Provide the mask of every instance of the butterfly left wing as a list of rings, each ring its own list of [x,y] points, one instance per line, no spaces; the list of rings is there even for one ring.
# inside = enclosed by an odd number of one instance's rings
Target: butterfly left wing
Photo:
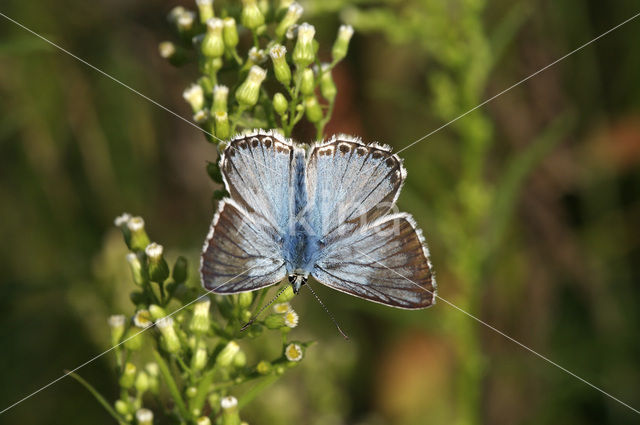
[[[277,245],[278,236],[273,232],[269,232],[266,227],[251,219],[252,214],[247,212],[233,200],[227,199],[220,202],[209,233],[204,244],[201,260],[201,279],[205,288],[215,293],[235,293],[255,290],[278,283],[286,276],[284,261],[276,257],[269,257],[270,253],[276,254],[280,251]]]
[[[420,232],[410,214],[401,213],[385,216],[325,247],[311,274],[319,282],[334,289],[372,301],[399,308],[412,309],[426,308],[435,303],[436,285],[429,258],[428,249]]]

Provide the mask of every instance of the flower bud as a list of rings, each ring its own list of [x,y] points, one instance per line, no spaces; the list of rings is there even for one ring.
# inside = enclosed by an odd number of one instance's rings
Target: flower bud
[[[157,394],[159,390],[159,369],[157,363],[151,362],[146,364],[145,369],[146,373],[148,377],[149,385],[149,391],[153,393],[153,394]]]
[[[156,325],[160,331],[162,335],[167,352],[174,354],[180,351],[181,346],[180,341],[176,332],[173,319],[170,317],[165,317],[157,320]]]
[[[293,3],[288,6],[286,14],[284,16],[277,26],[275,32],[278,37],[281,38],[285,35],[288,29],[296,23],[303,13],[303,8],[297,3]]]
[[[252,66],[246,79],[236,91],[236,98],[240,105],[246,107],[252,107],[257,103],[260,92],[260,87],[266,76],[266,71],[258,66]]]
[[[320,90],[323,97],[329,101],[333,102],[337,94],[337,88],[333,80],[331,73],[331,69],[329,64],[322,64],[322,71],[320,79]]]
[[[218,366],[225,367],[229,366],[232,362],[235,355],[240,349],[239,345],[234,341],[230,341],[219,353],[216,358],[216,363]]]
[[[148,270],[150,279],[155,282],[162,283],[169,277],[169,268],[167,263],[163,256],[163,246],[154,242],[145,247],[145,251],[148,261]]]
[[[125,212],[119,216],[114,219],[114,225],[120,228],[123,234],[124,239],[127,246],[130,247],[130,239],[131,235],[127,225],[128,221],[132,218],[130,214]]]
[[[136,377],[134,385],[138,394],[141,395],[145,393],[149,388],[150,383],[149,382],[149,378],[148,374],[144,371],[140,371]]]
[[[189,56],[185,49],[181,47],[170,41],[164,41],[158,44],[158,51],[161,57],[169,61],[172,65],[177,66],[183,65],[189,61]]]
[[[314,91],[314,78],[313,71],[308,68],[303,70],[301,80],[300,87],[300,91],[304,96],[312,95]]]
[[[264,375],[265,375],[271,372],[272,368],[272,366],[269,362],[262,360],[256,366],[256,370],[259,374]]]
[[[187,40],[194,35],[196,29],[196,16],[195,12],[188,10],[184,10],[184,12],[178,16],[174,23],[175,26],[178,33],[182,38]]]
[[[227,86],[221,85],[216,85],[213,89],[213,104],[212,111],[216,112],[217,111],[227,112],[227,106],[228,94],[229,90]]]
[[[294,343],[290,343],[290,344],[286,346],[284,353],[288,361],[293,362],[299,362],[303,357],[303,351],[302,347],[298,344]]]
[[[128,253],[126,258],[131,270],[134,283],[139,286],[143,285],[146,280],[146,273],[139,258],[137,254],[133,253]]]
[[[220,139],[225,140],[230,137],[230,125],[227,112],[225,111],[215,111],[213,115],[214,116],[216,136]]]
[[[179,256],[176,260],[172,273],[172,277],[175,283],[179,284],[185,281],[187,277],[187,271],[188,263],[185,257]]]
[[[192,318],[190,324],[190,328],[193,332],[198,334],[202,334],[206,333],[209,329],[210,325],[210,307],[211,303],[209,298],[205,297],[200,301],[196,302],[194,305],[194,310]]]
[[[211,420],[206,416],[202,416],[196,419],[196,425],[211,425]]]
[[[186,389],[186,396],[189,398],[194,398],[197,394],[197,388],[193,386],[191,386]]]
[[[119,383],[121,387],[126,389],[130,388],[134,385],[136,374],[136,367],[133,363],[127,362],[124,367],[124,369],[120,378]]]
[[[123,342],[126,349],[130,351],[137,351],[141,349],[144,341],[142,332],[143,328],[139,328],[135,326],[131,326],[128,330],[125,335]]]
[[[143,251],[150,242],[144,227],[145,225],[144,220],[140,217],[133,217],[127,221],[127,226],[130,233],[130,249],[137,251]]]
[[[206,23],[209,19],[214,17],[213,0],[196,0],[196,2],[198,9],[201,23]]]
[[[207,398],[207,400],[209,404],[211,407],[218,406],[220,405],[221,397],[219,393],[217,392],[212,392]]]
[[[203,341],[199,341],[195,350],[193,353],[192,361],[191,365],[193,370],[198,371],[204,369],[207,363],[208,359],[208,354],[206,345]]]
[[[289,65],[286,60],[286,48],[282,45],[275,45],[270,49],[269,53],[271,57],[273,63],[274,73],[277,80],[284,85],[288,86],[291,80],[291,71]]]
[[[209,116],[209,112],[206,108],[196,112],[193,116],[193,120],[202,127],[206,127],[207,122],[208,124]]]
[[[304,99],[304,104],[306,116],[309,121],[313,123],[316,123],[322,120],[323,116],[323,111],[315,96],[309,96]]]
[[[136,416],[137,424],[140,425],[152,425],[153,423],[153,412],[150,410],[145,408],[141,408],[136,411]]]
[[[167,316],[167,314],[165,310],[161,307],[157,305],[153,304],[149,305],[149,311],[153,320],[158,320],[166,316]]]
[[[279,303],[285,303],[291,300],[295,295],[294,291],[293,293],[293,288],[290,284],[282,293],[277,299],[278,304]]]
[[[190,105],[194,113],[199,111],[203,109],[205,104],[204,92],[201,86],[197,84],[193,84],[183,91],[183,97]]]
[[[124,401],[119,399],[114,403],[115,411],[121,415],[125,416],[129,414],[129,409],[128,404]]]
[[[314,62],[315,58],[315,50],[313,45],[313,41],[315,33],[315,29],[314,26],[307,23],[303,23],[298,28],[298,32],[297,41],[293,51],[292,59],[298,68],[304,68]]]
[[[125,325],[126,319],[124,315],[113,315],[108,318],[108,322],[111,332],[111,346],[115,346],[119,344],[120,340],[121,340],[125,330]]]
[[[241,421],[239,416],[238,407],[238,402],[236,398],[232,396],[227,396],[222,399],[220,405],[222,409],[222,425],[240,425]]]
[[[242,0],[243,6],[241,15],[241,19],[242,25],[249,29],[254,30],[263,25],[265,21],[264,16],[260,10],[257,4],[257,0]]]
[[[349,43],[353,35],[354,31],[353,27],[349,25],[341,25],[339,29],[337,38],[332,48],[332,58],[334,63],[335,63],[341,60],[346,56],[348,49]]]
[[[281,314],[271,314],[264,319],[264,325],[269,329],[279,329],[285,326],[285,320],[283,315]]]
[[[243,292],[239,294],[238,295],[238,305],[241,309],[245,309],[249,307],[252,304],[254,295],[253,292]]]
[[[279,115],[283,115],[287,112],[288,106],[288,102],[284,95],[283,94],[278,92],[274,95],[273,100],[273,105],[274,109]]]
[[[187,11],[183,6],[174,6],[176,7],[172,8],[167,16],[167,20],[171,23],[175,23],[179,17]]]
[[[149,311],[145,309],[141,309],[136,312],[133,318],[134,325],[139,328],[143,329],[149,327],[153,325]]]
[[[233,359],[232,363],[234,367],[239,369],[245,367],[247,363],[247,358],[245,352],[241,350],[236,353],[236,354]]]
[[[223,37],[224,43],[228,48],[233,49],[238,44],[239,40],[235,19],[231,17],[228,17],[223,20]]]
[[[223,21],[218,18],[211,18],[206,21],[207,30],[201,45],[201,51],[204,56],[214,58],[219,58],[224,54],[225,46],[223,38]]]
[[[288,311],[283,315],[284,319],[284,324],[289,328],[294,328],[298,325],[299,319],[299,317],[297,313],[292,309]]]

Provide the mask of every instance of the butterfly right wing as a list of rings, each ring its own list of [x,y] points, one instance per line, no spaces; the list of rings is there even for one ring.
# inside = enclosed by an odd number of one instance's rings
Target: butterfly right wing
[[[309,224],[318,237],[327,243],[367,223],[371,223],[390,211],[395,204],[403,182],[406,176],[406,172],[398,156],[391,153],[388,147],[375,144],[365,144],[358,140],[343,136],[336,136],[332,140],[314,146],[307,161],[306,174],[307,191],[309,200]]]
[[[251,215],[233,200],[227,199],[220,202],[209,233],[203,247],[200,272],[203,285],[206,289],[216,293],[235,293],[255,290],[278,283],[286,276],[284,260],[277,255],[280,251],[277,236],[274,232],[269,232],[265,227],[251,219]]]

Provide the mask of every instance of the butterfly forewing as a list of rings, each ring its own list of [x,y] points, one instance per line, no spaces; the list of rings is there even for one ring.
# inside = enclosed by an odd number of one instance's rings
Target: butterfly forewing
[[[328,242],[336,237],[341,237],[340,233],[349,232],[359,225],[372,222],[388,212],[394,205],[406,173],[398,157],[390,153],[388,148],[380,145],[366,145],[359,141],[342,136],[331,141],[314,146],[307,162],[306,173],[311,225],[316,233]]]
[[[277,283],[284,278],[286,274],[284,262],[273,254],[278,252],[278,243],[276,235],[265,230],[264,226],[251,220],[250,214],[245,211],[233,200],[220,201],[218,212],[215,217],[208,237],[204,244],[201,263],[201,276],[204,287],[216,293],[233,293],[254,290]]]
[[[372,301],[400,308],[415,309],[428,307],[434,303],[436,292],[435,282],[428,257],[428,251],[421,235],[410,215],[401,213],[386,216],[351,233],[325,249],[324,255],[316,264],[312,274],[320,283],[341,291]]]

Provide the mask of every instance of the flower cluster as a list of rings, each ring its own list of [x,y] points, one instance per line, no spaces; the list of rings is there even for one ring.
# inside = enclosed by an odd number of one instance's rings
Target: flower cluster
[[[276,301],[272,312],[263,319],[252,317],[264,306],[266,290],[256,297],[250,292],[229,296],[219,296],[204,291],[197,282],[189,279],[187,259],[179,256],[172,264],[166,259],[163,246],[149,239],[143,218],[123,214],[115,220],[130,251],[127,258],[135,290],[129,294],[134,306],[129,315],[117,314],[108,318],[111,346],[116,359],[120,397],[111,405],[92,386],[76,374],[71,375],[89,389],[119,423],[152,424],[155,415],[164,414],[170,423],[187,423],[210,424],[216,420],[223,424],[240,424],[239,401],[231,394],[238,385],[253,381],[272,382],[301,360],[308,343],[287,341],[290,331],[298,325],[299,317],[289,304],[294,295],[291,286],[283,291]],[[266,331],[279,332],[282,344],[280,353],[272,360],[261,359],[253,364],[249,362],[244,348],[251,350],[251,342]],[[258,393],[248,391],[238,399],[244,404]],[[170,403],[160,401],[164,385],[171,398]],[[243,331],[243,325],[250,321],[252,325]]]
[[[197,0],[197,13],[178,6],[171,11],[168,17],[177,34],[178,42],[165,41],[159,44],[160,55],[176,66],[192,61],[197,61],[201,75],[196,82],[186,88],[183,94],[194,114],[193,118],[200,125],[211,142],[218,143],[227,139],[242,128],[261,128],[278,129],[288,138],[298,122],[304,117],[316,127],[318,138],[322,138],[324,128],[331,117],[337,92],[331,71],[346,55],[353,30],[350,26],[342,25],[331,50],[331,59],[323,64],[318,55],[319,45],[315,38],[316,31],[313,25],[300,21],[303,14],[303,6],[290,0],[270,1],[244,0],[237,16],[230,16],[229,10],[214,11],[212,0]]]

